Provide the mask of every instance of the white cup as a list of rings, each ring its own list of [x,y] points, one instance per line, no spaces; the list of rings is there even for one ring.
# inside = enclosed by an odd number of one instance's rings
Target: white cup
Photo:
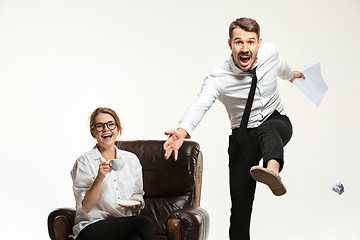
[[[112,159],[110,162],[110,166],[116,171],[121,171],[123,169],[125,162],[125,160],[123,159]]]

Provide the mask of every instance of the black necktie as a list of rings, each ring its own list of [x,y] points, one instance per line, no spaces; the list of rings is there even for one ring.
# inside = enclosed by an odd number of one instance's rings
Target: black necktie
[[[252,81],[248,97],[245,108],[242,118],[239,130],[236,136],[236,140],[237,139],[239,144],[241,144],[244,139],[244,138],[246,131],[251,110],[256,88],[257,80],[256,71],[256,67],[251,70],[246,71],[252,74]]]

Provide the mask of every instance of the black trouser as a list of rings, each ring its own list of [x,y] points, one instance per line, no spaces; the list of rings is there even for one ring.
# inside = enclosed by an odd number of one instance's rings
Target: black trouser
[[[76,239],[77,240],[141,240],[158,240],[154,227],[152,220],[148,217],[142,216],[132,216],[128,217],[111,218],[104,220],[99,221],[89,225],[82,229]]]
[[[230,222],[230,240],[250,240],[249,232],[251,215],[256,185],[256,181],[251,177],[250,172],[251,167],[259,164],[259,161],[263,158],[265,168],[270,159],[274,159],[278,161],[280,165],[280,171],[284,165],[283,156],[283,148],[291,138],[292,134],[292,126],[287,116],[280,115],[276,110],[268,119],[257,128],[247,129],[243,142],[239,145],[235,136],[238,130],[234,129],[232,134],[229,138],[229,146],[228,151],[229,155],[230,187],[230,191],[232,204]]]

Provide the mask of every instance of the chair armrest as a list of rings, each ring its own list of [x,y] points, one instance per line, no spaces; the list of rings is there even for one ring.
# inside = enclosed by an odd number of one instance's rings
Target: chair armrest
[[[191,240],[206,240],[208,236],[210,221],[209,215],[206,210],[200,207],[193,207],[174,211],[170,213],[167,227],[168,233],[168,240],[178,240],[182,239]],[[178,237],[181,232],[181,238]]]
[[[70,225],[69,220],[66,216],[62,215],[58,216],[57,216],[54,221],[54,231],[56,239],[57,240],[67,240],[69,235],[71,234],[71,229]]]
[[[72,234],[72,228],[74,223],[75,215],[75,210],[70,208],[61,208],[55,210],[49,214],[48,219],[48,231],[49,235],[52,240],[63,240],[68,239],[68,235]]]
[[[181,224],[180,220],[177,218],[169,218],[167,224],[167,239],[170,240],[181,240],[182,233]]]

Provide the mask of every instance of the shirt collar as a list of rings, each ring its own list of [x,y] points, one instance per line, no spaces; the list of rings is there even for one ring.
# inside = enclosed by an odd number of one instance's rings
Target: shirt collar
[[[106,161],[102,155],[101,154],[98,148],[96,147],[98,146],[95,146],[92,151],[92,155],[93,159],[97,159],[101,161],[99,162],[104,162]],[[116,153],[116,157],[117,159],[121,159],[121,157],[120,150],[115,146]]]

